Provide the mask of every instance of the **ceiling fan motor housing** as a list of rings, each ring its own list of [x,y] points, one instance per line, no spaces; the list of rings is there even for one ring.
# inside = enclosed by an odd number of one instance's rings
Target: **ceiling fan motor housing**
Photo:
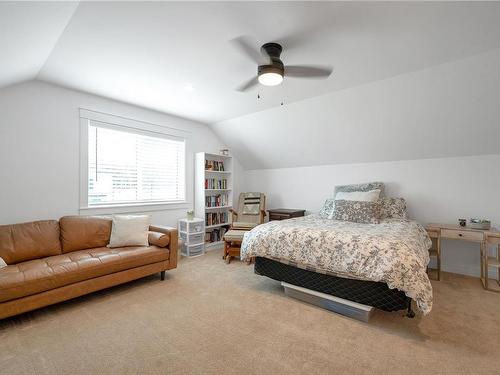
[[[282,63],[281,66],[273,64],[274,65],[262,65],[258,66],[258,74],[259,76],[263,74],[270,73],[275,73],[283,76],[284,74],[284,68]]]
[[[266,43],[260,48],[268,55],[270,59],[270,64],[266,64],[258,66],[258,74],[259,76],[263,74],[269,73],[273,73],[278,74],[282,76],[284,75],[284,65],[280,58],[280,55],[282,51],[282,46],[277,43]]]
[[[279,59],[282,51],[282,47],[281,45],[277,43],[272,42],[270,43],[266,43],[261,47],[271,59],[275,58]]]

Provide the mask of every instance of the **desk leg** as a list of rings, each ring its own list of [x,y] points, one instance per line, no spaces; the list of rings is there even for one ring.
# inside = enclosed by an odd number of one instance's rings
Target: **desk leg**
[[[482,258],[481,265],[481,275],[484,280],[483,285],[484,289],[488,289],[488,277],[489,279],[488,272],[488,253],[487,244],[484,240],[482,243],[481,241],[481,260]]]
[[[497,262],[499,262],[500,264],[500,244],[498,244],[497,247],[496,251],[497,251],[496,255]],[[499,287],[500,285],[500,267],[498,267],[497,270],[497,283]]]
[[[441,237],[440,234],[437,238],[436,243],[437,264],[437,278],[439,282],[441,278]]]
[[[483,281],[484,278],[484,242],[481,242],[480,245],[480,276]],[[483,283],[484,285],[484,282]]]

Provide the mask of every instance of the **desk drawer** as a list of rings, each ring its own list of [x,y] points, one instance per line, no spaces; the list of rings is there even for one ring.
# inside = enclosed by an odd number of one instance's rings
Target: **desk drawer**
[[[478,242],[483,241],[484,237],[483,233],[481,232],[464,231],[448,229],[442,229],[441,232],[441,237],[444,238],[455,239],[459,239],[469,241],[474,241]]]

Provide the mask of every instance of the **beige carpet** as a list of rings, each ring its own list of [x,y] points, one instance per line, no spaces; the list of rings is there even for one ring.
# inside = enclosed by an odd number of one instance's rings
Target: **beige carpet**
[[[433,282],[435,301],[434,309],[428,317],[408,319],[401,313],[377,312],[368,325],[286,297],[277,282],[254,274],[253,267],[236,261],[228,265],[224,264],[217,251],[201,257],[181,260],[178,269],[170,272],[164,282],[154,276],[0,322],[0,374],[7,374],[222,374],[268,373],[397,374],[463,374],[500,374],[500,295],[482,290],[478,279],[445,274],[442,282]]]

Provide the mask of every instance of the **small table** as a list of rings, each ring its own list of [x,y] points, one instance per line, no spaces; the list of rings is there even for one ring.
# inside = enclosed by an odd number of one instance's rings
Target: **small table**
[[[490,266],[497,268],[497,282],[500,288],[500,233],[495,227],[488,230],[476,229],[467,226],[463,227],[458,225],[440,224],[429,224],[425,227],[429,236],[433,241],[433,247],[430,251],[430,256],[436,256],[437,260],[437,280],[440,280],[441,266],[441,239],[453,239],[479,243],[480,249],[480,257],[481,279],[484,289],[492,291],[500,291],[489,287],[489,278],[488,274]],[[492,257],[488,255],[488,245],[497,245],[496,253],[497,257]]]
[[[268,210],[269,214],[269,221],[278,220],[283,220],[292,218],[296,217],[300,217],[304,216],[305,212],[305,210],[299,209],[287,209],[279,208],[277,209],[272,209]]]

